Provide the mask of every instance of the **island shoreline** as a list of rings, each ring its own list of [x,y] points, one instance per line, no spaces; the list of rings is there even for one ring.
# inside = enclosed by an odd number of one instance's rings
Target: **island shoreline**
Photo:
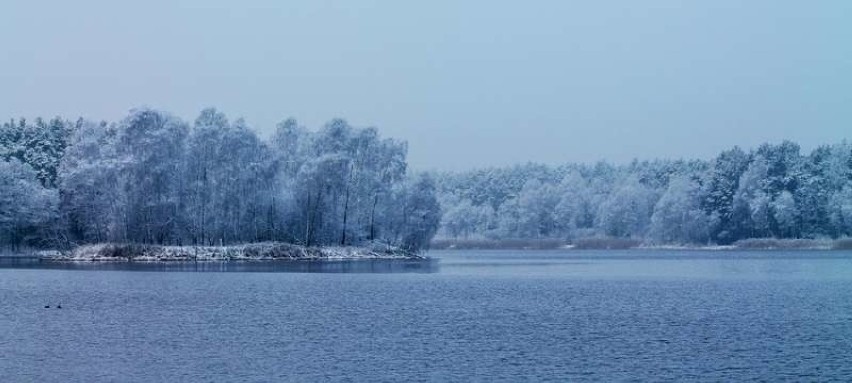
[[[340,261],[363,260],[424,260],[429,258],[419,253],[384,244],[371,244],[363,246],[311,247],[279,242],[264,242],[235,245],[217,246],[177,246],[138,244],[123,244],[109,243],[82,245],[67,251],[39,251],[32,256],[46,262],[202,262],[263,261]]]

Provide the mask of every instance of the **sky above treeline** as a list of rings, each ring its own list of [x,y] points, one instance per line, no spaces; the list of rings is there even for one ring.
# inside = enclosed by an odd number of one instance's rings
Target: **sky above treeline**
[[[455,1],[186,1],[156,0],[141,2],[90,1],[9,1],[0,4],[0,114],[2,118],[46,116],[119,120],[133,107],[146,106],[167,110],[191,122],[203,107],[215,106],[233,118],[241,116],[262,134],[271,134],[277,122],[292,116],[314,130],[333,117],[343,117],[356,126],[377,126],[385,136],[408,140],[410,165],[421,170],[456,170],[529,161],[548,163],[610,161],[625,162],[635,158],[708,158],[735,144],[746,148],[790,138],[806,149],[852,137],[852,1]]]

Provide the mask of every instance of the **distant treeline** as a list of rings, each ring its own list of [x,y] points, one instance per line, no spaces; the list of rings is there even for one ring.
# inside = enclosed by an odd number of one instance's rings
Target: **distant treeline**
[[[634,242],[648,244],[729,244],[748,238],[834,238],[852,235],[852,145],[846,142],[818,147],[809,153],[802,153],[798,144],[787,141],[778,144],[765,144],[749,152],[736,147],[725,151],[712,160],[638,161],[618,166],[603,162],[592,165],[571,164],[556,166],[533,164],[436,174],[440,202],[444,213],[438,237],[442,246],[448,246],[455,239],[504,242],[508,239],[556,239],[565,243],[586,244],[592,239],[630,239]]]
[[[434,181],[427,175],[411,176],[407,171],[407,143],[381,137],[375,128],[358,129],[336,118],[317,131],[308,131],[291,118],[279,124],[271,140],[262,139],[240,119],[232,122],[215,109],[205,109],[191,125],[165,112],[139,108],[118,123],[62,120],[12,120],[0,126],[0,246],[62,247],[85,243],[108,242],[186,245],[215,245],[267,241],[280,241],[311,246],[360,244],[379,241],[415,251],[427,246],[439,226],[440,214]]]

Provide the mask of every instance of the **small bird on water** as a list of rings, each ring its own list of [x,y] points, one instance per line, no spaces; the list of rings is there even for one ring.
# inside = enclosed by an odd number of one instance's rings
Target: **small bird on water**
[[[45,305],[44,308],[50,308],[50,305]]]
[[[60,303],[58,306],[57,304],[57,309],[61,309],[62,307]]]

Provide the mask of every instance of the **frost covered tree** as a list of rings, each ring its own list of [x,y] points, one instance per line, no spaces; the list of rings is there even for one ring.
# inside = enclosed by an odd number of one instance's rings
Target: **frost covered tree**
[[[59,165],[69,141],[71,134],[82,123],[81,119],[76,123],[64,121],[58,117],[47,121],[37,117],[33,123],[28,123],[25,119],[13,120],[0,126],[0,159],[8,160],[14,158],[28,165],[35,171],[40,182],[48,188],[55,188]]]
[[[708,243],[710,240],[713,218],[701,209],[701,202],[700,185],[688,177],[680,176],[671,180],[666,191],[656,203],[651,220],[650,234],[654,241],[661,243],[688,244],[693,243]]]
[[[262,219],[270,202],[268,196],[270,185],[267,181],[275,171],[268,148],[246,124],[242,119],[238,119],[223,133],[220,150],[216,154],[212,174],[215,184],[211,198],[217,220],[215,225],[211,225],[213,232],[207,235],[208,242],[212,237],[214,243],[227,243],[250,242],[269,239],[269,227]]]
[[[706,177],[707,181],[704,186],[702,205],[708,214],[718,217],[718,221],[713,230],[713,239],[722,243],[729,243],[734,241],[740,229],[734,217],[734,197],[739,187],[739,182],[742,175],[748,168],[750,161],[750,156],[739,148],[735,146],[733,149],[721,152],[713,161],[712,165]]]
[[[303,235],[296,237],[302,242],[308,244],[315,243],[347,245],[354,243],[379,239],[384,226],[378,216],[380,212],[390,202],[389,197],[394,185],[401,183],[404,179],[407,167],[406,161],[407,147],[405,143],[390,139],[383,139],[374,128],[359,129],[351,127],[346,121],[337,119],[328,123],[319,132],[311,134],[304,133],[291,121],[281,125],[275,139],[275,146],[289,151],[280,157],[283,177],[282,184],[292,185],[292,197],[294,213],[299,222],[291,226],[299,227]]]
[[[489,205],[474,206],[471,201],[466,199],[462,201],[442,201],[441,206],[448,206],[446,210],[442,207],[443,215],[442,214],[441,226],[449,237],[456,238],[462,237],[466,239],[476,234],[483,235],[487,234],[493,213]]]
[[[402,201],[401,217],[399,223],[401,229],[399,243],[404,248],[412,250],[427,249],[439,226],[441,217],[441,209],[436,196],[436,188],[434,180],[427,174],[420,174],[398,190]]]
[[[229,185],[231,181],[226,178],[220,168],[224,161],[219,156],[230,149],[226,146],[225,137],[230,129],[230,125],[225,115],[212,108],[202,110],[188,136],[184,168],[184,210],[186,214],[186,230],[192,243],[203,244],[212,244],[218,240],[223,238],[221,234],[224,224],[217,221],[222,217],[217,212],[217,206],[223,205],[224,194],[220,189]]]
[[[22,163],[26,163],[27,156],[26,153],[26,142],[31,141],[28,136],[32,134],[32,130],[25,119],[15,120],[13,119],[3,124],[0,128],[0,159],[8,161],[12,159],[15,159]]]
[[[559,202],[558,194],[555,192],[554,187],[534,179],[525,183],[517,198],[518,220],[516,237],[523,238],[546,238],[555,234],[556,226],[554,215],[555,208]]]
[[[840,232],[838,227],[832,224],[831,210],[831,202],[835,195],[841,192],[846,182],[852,178],[852,147],[846,142],[837,145],[817,147],[808,157],[801,159],[801,169],[796,191],[792,191],[798,207],[800,230],[801,235],[809,237],[820,236],[837,236]]]
[[[166,113],[150,109],[139,109],[134,111],[119,124],[116,145],[116,151],[121,163],[121,172],[126,178],[123,187],[127,203],[124,231],[129,241],[144,243],[181,243],[182,215],[181,193],[183,180],[182,167],[185,141],[188,131],[188,125],[176,118]]]
[[[50,240],[46,237],[51,225],[55,224],[57,216],[58,199],[56,190],[45,188],[38,179],[38,173],[29,166],[15,159],[0,160],[0,242],[16,247],[25,244],[36,244]]]
[[[446,215],[443,235],[456,236],[464,225],[463,212],[486,205],[493,209],[492,227],[478,229],[465,235],[522,238],[552,237],[568,239],[608,235],[641,237],[661,243],[660,236],[683,242],[728,244],[737,240],[757,236],[771,236],[784,238],[830,236],[841,235],[834,201],[842,186],[850,177],[850,148],[846,143],[817,148],[804,156],[795,143],[783,142],[777,145],[767,144],[749,152],[736,148],[722,152],[713,161],[637,161],[617,166],[603,162],[590,165],[570,164],[553,168],[534,164],[438,174],[438,188]],[[659,220],[675,210],[670,206],[680,200],[675,198],[683,176],[690,180],[690,196],[695,197],[702,214],[690,210],[691,220],[709,228],[709,239],[703,235],[676,235],[660,231],[663,220],[651,231],[641,230],[624,230],[629,216],[642,223],[641,215],[626,213],[648,203],[638,203],[645,196]],[[536,194],[526,185],[537,185],[535,189],[548,189],[557,201],[551,212],[537,217],[532,202],[545,200],[531,197]],[[537,225],[551,221],[553,230],[538,230]],[[667,193],[664,203],[657,205],[656,197]],[[639,186],[625,189],[628,184]],[[645,219],[644,227],[652,222]]]
[[[772,237],[772,201],[770,196],[765,192],[761,190],[756,192],[748,202],[749,224],[751,231],[750,237]]]
[[[224,244],[273,240],[315,245],[353,245],[374,241],[403,245],[412,250],[425,246],[436,228],[432,225],[441,215],[436,207],[434,182],[410,180],[407,175],[407,143],[382,137],[376,128],[356,128],[337,118],[315,132],[306,130],[290,119],[281,123],[270,141],[262,140],[241,118],[231,122],[224,114],[211,107],[202,111],[191,127],[178,118],[162,111],[143,108],[135,110],[117,124],[36,120],[32,124],[22,119],[0,125],[0,156],[10,171],[5,175],[20,179],[21,188],[7,188],[3,197],[17,196],[34,177],[48,194],[59,195],[60,218],[52,221],[52,227],[68,244],[110,241],[167,244]],[[36,213],[29,210],[35,203],[8,210],[3,242],[19,241],[25,227],[34,227]],[[56,212],[48,207],[40,212]]]
[[[766,165],[766,172],[762,181],[764,190],[772,199],[784,190],[795,190],[798,185],[801,158],[800,153],[800,149],[798,145],[789,141],[784,141],[779,145],[765,144],[761,145],[756,151],[756,156],[762,158]]]
[[[736,192],[733,197],[731,214],[730,237],[731,241],[742,238],[763,236],[768,228],[768,222],[764,219],[768,213],[768,197],[764,191],[764,186],[768,172],[768,166],[764,158],[758,157],[752,161],[745,172],[741,175]]]
[[[75,131],[70,140],[70,144],[62,160],[59,172],[60,205],[64,224],[72,239],[84,242],[126,241],[126,201],[121,185],[125,180],[121,171],[122,164],[115,151],[116,139],[116,129],[103,123],[85,122]]]
[[[784,190],[772,201],[771,209],[773,213],[774,222],[777,226],[777,230],[776,234],[780,237],[790,238],[799,236],[799,232],[798,228],[799,212],[796,202],[792,194],[788,191]]]
[[[595,218],[594,211],[594,204],[588,183],[578,171],[570,171],[563,179],[555,192],[560,199],[554,209],[555,222],[560,231],[569,237],[573,237],[575,232],[579,229],[587,229],[593,227]]]
[[[842,236],[852,236],[852,179],[842,187],[842,189],[832,196],[830,203],[830,218],[838,234]]]
[[[605,235],[616,237],[643,237],[647,230],[656,200],[655,194],[651,189],[644,185],[635,177],[629,177],[600,205],[597,217],[597,225]]]
[[[11,120],[0,125],[0,159],[4,164],[0,244],[45,242],[60,239],[67,244],[112,241],[175,244],[225,244],[273,240],[316,246],[350,246],[376,241],[423,249],[439,226],[442,236],[469,238],[549,238],[567,240],[601,236],[630,237],[657,243],[729,243],[749,237],[810,238],[852,235],[852,146],[846,142],[823,146],[804,154],[796,143],[765,144],[750,152],[734,147],[711,160],[637,160],[619,166],[605,162],[551,166],[531,163],[411,177],[407,168],[407,143],[382,137],[376,128],[358,128],[339,118],[314,131],[301,126],[293,118],[282,121],[269,140],[263,139],[240,118],[232,120],[214,108],[203,110],[191,126],[175,116],[157,110],[137,109],[119,123],[70,122],[62,119]]]

